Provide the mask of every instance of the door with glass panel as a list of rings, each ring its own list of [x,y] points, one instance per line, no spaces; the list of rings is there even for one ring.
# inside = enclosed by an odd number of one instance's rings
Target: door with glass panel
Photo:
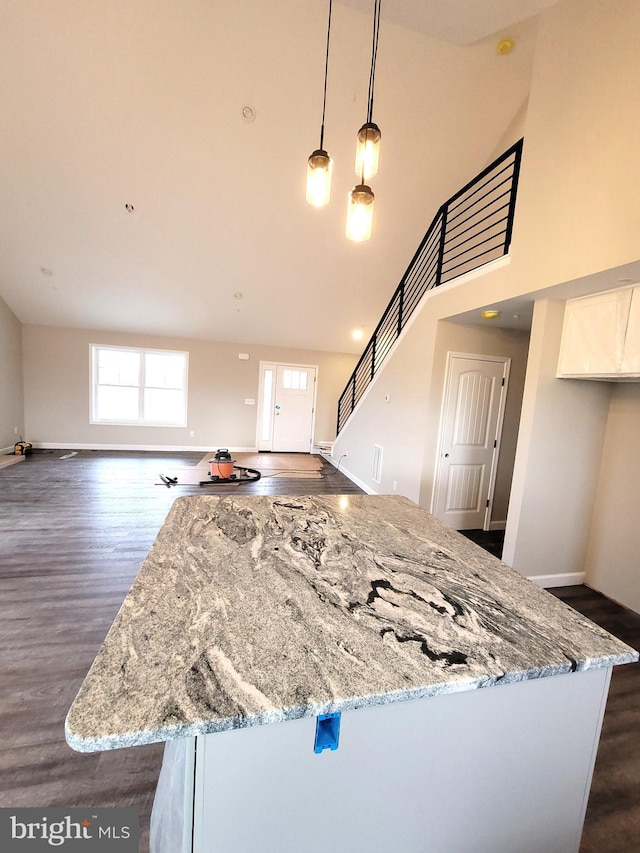
[[[261,374],[260,406],[258,432],[258,450],[270,450],[276,452],[310,452],[312,447],[315,409],[316,381],[317,368],[313,366],[267,363],[261,363]]]

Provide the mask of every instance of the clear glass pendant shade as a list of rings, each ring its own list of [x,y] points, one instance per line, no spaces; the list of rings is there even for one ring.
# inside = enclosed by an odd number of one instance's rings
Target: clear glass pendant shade
[[[357,176],[363,179],[368,179],[376,175],[378,171],[380,148],[381,132],[378,126],[373,123],[366,123],[360,128],[357,138],[355,170]]]
[[[306,200],[311,206],[320,207],[327,205],[330,200],[332,167],[333,163],[332,159],[325,150],[317,149],[308,157],[306,188]]]
[[[349,196],[346,226],[346,237],[356,243],[371,239],[374,204],[374,195],[370,187],[362,183],[353,188]]]

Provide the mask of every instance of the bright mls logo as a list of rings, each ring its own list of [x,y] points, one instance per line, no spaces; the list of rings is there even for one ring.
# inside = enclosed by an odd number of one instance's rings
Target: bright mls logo
[[[69,853],[139,853],[139,830],[137,810],[128,808],[41,808],[1,808],[0,813],[0,850],[4,853],[37,853],[59,849]]]

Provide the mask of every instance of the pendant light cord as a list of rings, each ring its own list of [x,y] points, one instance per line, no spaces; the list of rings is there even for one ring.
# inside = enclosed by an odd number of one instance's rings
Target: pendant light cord
[[[323,144],[324,136],[326,102],[327,86],[328,71],[329,51],[330,35],[332,11],[332,0],[329,0],[329,7],[327,33],[324,80],[323,99],[322,119],[320,139],[320,150],[324,150]]]
[[[367,123],[371,123],[373,114],[374,89],[379,33],[381,0],[374,0],[373,38],[372,41],[372,57],[369,82],[367,116]]]

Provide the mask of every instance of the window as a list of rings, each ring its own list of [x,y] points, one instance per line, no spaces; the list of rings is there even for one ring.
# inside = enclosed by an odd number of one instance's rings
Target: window
[[[186,410],[188,353],[92,345],[92,400],[91,423],[100,423],[169,426],[186,426]]]
[[[284,370],[283,375],[283,388],[289,390],[307,390],[307,371],[301,370]]]
[[[271,369],[264,369],[262,409],[262,416],[261,433],[260,437],[262,441],[269,441],[271,436],[271,417],[273,406],[272,396],[273,388],[273,379],[274,371]]]

